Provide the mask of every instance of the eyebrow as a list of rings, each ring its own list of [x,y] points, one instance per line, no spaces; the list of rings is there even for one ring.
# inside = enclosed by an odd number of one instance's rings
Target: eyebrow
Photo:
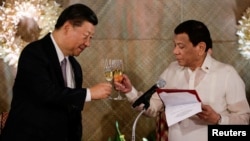
[[[94,33],[92,33],[89,31],[88,30],[86,34],[91,35],[92,35],[93,37]]]

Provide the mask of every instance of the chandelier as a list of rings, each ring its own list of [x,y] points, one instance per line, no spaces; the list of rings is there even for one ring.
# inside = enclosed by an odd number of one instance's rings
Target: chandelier
[[[17,67],[18,58],[23,48],[29,43],[36,40],[41,38],[53,30],[57,19],[62,10],[61,6],[53,0],[16,0],[13,2],[3,2],[2,6],[0,6],[0,58],[3,58],[5,62],[12,66]]]
[[[239,23],[237,32],[235,33],[237,34],[239,38],[238,40],[239,48],[238,48],[243,57],[245,57],[248,61],[250,58],[250,7],[248,8],[247,8],[240,20],[237,22]]]

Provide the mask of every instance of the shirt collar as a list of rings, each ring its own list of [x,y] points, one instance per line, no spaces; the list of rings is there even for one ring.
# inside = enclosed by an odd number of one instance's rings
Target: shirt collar
[[[63,54],[63,53],[57,44],[53,36],[52,37],[52,33],[51,32],[50,36],[55,47],[59,61],[60,63],[65,57]]]
[[[208,73],[211,68],[212,59],[211,55],[207,53],[207,54],[203,63],[200,69]],[[180,68],[184,70],[184,69],[188,69],[188,68],[183,66],[179,66]]]
[[[208,73],[211,68],[212,61],[212,57],[211,56],[208,52],[203,63],[201,67],[202,70]]]

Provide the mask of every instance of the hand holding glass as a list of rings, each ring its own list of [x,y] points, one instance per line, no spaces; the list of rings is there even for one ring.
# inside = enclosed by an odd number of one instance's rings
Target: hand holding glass
[[[113,71],[113,76],[114,82],[121,82],[123,78],[123,61],[119,59],[113,60],[114,62],[112,63],[114,68]],[[118,96],[115,98],[113,99],[116,100],[124,100],[124,99],[121,95],[119,90],[118,92]]]
[[[112,60],[110,59],[105,59],[104,62],[104,73],[106,81],[110,82],[111,83],[113,79],[113,73]],[[109,95],[109,99],[112,99],[111,95],[110,97]]]

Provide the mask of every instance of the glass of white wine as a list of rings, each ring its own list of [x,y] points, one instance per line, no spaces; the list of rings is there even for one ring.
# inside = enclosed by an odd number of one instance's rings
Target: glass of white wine
[[[104,74],[106,81],[110,82],[111,83],[112,83],[113,77],[113,72],[112,59],[105,59],[104,62]],[[109,99],[113,99],[110,95],[109,98]]]
[[[114,82],[121,82],[123,78],[123,70],[124,72],[123,67],[123,61],[120,59],[116,59],[115,60],[114,59],[112,64],[113,68],[113,76]],[[115,99],[114,97],[114,100],[123,100],[126,99],[122,97],[120,93],[120,91],[118,91],[118,95]]]

